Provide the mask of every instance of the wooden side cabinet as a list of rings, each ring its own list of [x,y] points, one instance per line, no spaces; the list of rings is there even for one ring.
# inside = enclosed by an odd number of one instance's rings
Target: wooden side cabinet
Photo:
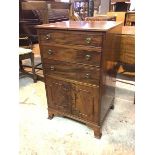
[[[117,62],[117,55],[119,54],[115,45],[116,40],[118,41],[116,34],[121,32],[121,23],[110,21],[95,22],[77,21],[68,21],[64,22],[61,22],[50,24],[39,25],[36,27],[38,32],[41,55],[43,65],[43,69],[45,80],[46,92],[48,104],[48,112],[49,118],[53,118],[54,115],[66,116],[75,120],[81,121],[94,130],[95,137],[100,138],[102,134],[101,129],[103,121],[110,108],[113,107],[113,103],[115,95],[115,79],[116,75],[115,66]]]
[[[126,12],[125,17],[125,26],[135,26],[135,12]]]

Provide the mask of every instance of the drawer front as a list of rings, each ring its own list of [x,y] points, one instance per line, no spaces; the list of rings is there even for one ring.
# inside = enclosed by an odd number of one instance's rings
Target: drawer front
[[[56,61],[52,61],[45,59],[43,59],[45,73],[46,75],[57,76],[64,78],[67,78],[73,80],[77,80],[77,81],[89,83],[98,85],[99,83],[99,68],[95,67],[90,67],[82,65],[68,63],[64,62]],[[45,62],[47,63],[44,63]]]
[[[68,62],[72,62],[86,64],[90,65],[99,66],[100,64],[101,53],[100,52],[96,52],[92,50],[93,51],[80,50],[69,48],[64,48],[52,46],[45,46],[41,49],[43,58],[47,58],[49,59],[63,61]]]
[[[65,31],[55,31],[49,30],[39,31],[40,37],[40,43],[43,44],[45,43],[46,44],[50,43],[55,44],[72,45],[78,45],[96,47],[101,47],[102,41],[102,33],[98,32],[91,33],[85,32],[79,32],[69,31],[71,32]]]

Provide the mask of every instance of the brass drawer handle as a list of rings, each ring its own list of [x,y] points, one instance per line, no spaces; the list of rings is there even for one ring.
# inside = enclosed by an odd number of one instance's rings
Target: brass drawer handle
[[[51,71],[54,71],[55,69],[54,65],[53,67],[52,65],[50,68]]]
[[[85,59],[88,60],[92,59],[91,58],[91,55],[87,54],[89,55],[85,55]]]
[[[64,91],[69,91],[70,90],[69,87],[64,85],[63,88]]]
[[[90,78],[90,74],[88,72],[85,76],[85,78],[89,79]]]
[[[50,54],[51,56],[54,52],[50,49],[48,51],[49,56]]]
[[[85,40],[87,44],[90,44],[92,39],[89,37],[88,36]]]
[[[51,39],[51,35],[49,34],[48,33],[45,37],[46,41],[47,40]]]

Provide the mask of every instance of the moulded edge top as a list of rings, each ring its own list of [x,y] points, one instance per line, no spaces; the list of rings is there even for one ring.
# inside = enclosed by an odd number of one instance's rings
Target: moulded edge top
[[[52,29],[69,30],[73,30],[90,31],[98,31],[102,32],[107,31],[121,24],[122,24],[122,22],[110,21],[62,21],[64,22],[60,22],[45,24],[35,26],[35,28],[40,29]]]

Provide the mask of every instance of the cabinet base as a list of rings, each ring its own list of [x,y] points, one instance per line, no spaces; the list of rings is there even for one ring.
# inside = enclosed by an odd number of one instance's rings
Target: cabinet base
[[[89,122],[85,120],[79,119],[81,118],[74,117],[74,116],[63,113],[57,112],[59,111],[52,111],[54,110],[51,111],[50,109],[48,119],[49,119],[51,120],[54,116],[58,116],[63,117],[70,118],[77,121],[84,123],[86,125],[94,131],[94,137],[100,139],[102,135],[101,127],[95,124]]]
[[[87,126],[91,128],[94,132],[94,137],[98,139],[100,139],[102,135],[101,127],[99,126],[87,123],[86,124]]]
[[[54,114],[51,115],[49,115],[48,118],[49,119],[51,120],[52,118],[53,120]]]
[[[95,138],[100,139],[102,135],[102,134],[103,133],[94,131],[94,134]]]
[[[110,108],[111,109],[113,110],[115,108],[114,103],[114,99],[116,98],[113,98],[111,103]]]

